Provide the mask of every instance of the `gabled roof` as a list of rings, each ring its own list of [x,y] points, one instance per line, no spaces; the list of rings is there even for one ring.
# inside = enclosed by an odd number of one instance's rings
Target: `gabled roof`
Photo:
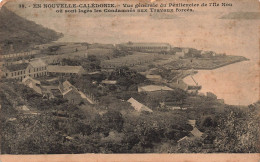
[[[67,93],[71,90],[72,90],[72,86],[70,82],[66,81],[61,84],[59,86],[60,91],[62,94],[63,95]]]
[[[40,84],[40,81],[39,81],[28,76],[27,76],[21,81],[24,83],[29,80],[32,82],[37,83],[35,84]]]
[[[68,88],[70,88],[74,86],[68,81],[64,81],[63,83],[63,87],[67,89]]]
[[[28,63],[34,68],[47,66],[46,65],[46,63],[40,59],[36,59],[38,60],[34,60]]]
[[[28,63],[24,63],[20,64],[15,64],[7,66],[6,67],[7,70],[11,71],[15,71],[24,70],[28,67]]]
[[[193,136],[197,137],[201,137],[203,134],[203,133],[199,131],[195,126],[191,132]]]
[[[40,94],[42,94],[42,89],[39,85],[38,87],[37,84],[41,84],[40,81],[34,79],[28,76],[26,77],[22,80],[22,83],[30,88],[31,88],[36,92]]]
[[[63,73],[72,73],[76,74],[80,73],[81,70],[85,70],[81,67],[83,66],[63,66],[49,65],[48,67],[47,65],[47,70],[48,72]]]
[[[59,86],[60,92],[63,94],[61,95],[65,95],[69,92],[73,90],[76,90],[77,91],[75,87],[68,81],[66,81],[62,83],[63,84]]]
[[[151,109],[144,105],[138,102],[138,101],[131,97],[128,101],[130,104],[131,102],[132,108],[133,106],[135,110],[139,112],[144,111],[153,112]]]

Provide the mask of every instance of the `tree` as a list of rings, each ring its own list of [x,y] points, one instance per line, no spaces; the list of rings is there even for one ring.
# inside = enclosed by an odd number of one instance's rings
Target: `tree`
[[[108,112],[104,114],[102,118],[104,126],[110,129],[117,130],[115,131],[121,132],[122,128],[123,128],[124,120],[121,113],[117,111],[113,110],[109,110]]]
[[[218,152],[223,152],[248,153],[259,152],[259,128],[260,124],[259,121],[259,116],[257,111],[252,111],[244,112],[241,110],[232,110],[229,112],[224,116],[220,118],[218,122],[219,126],[217,127],[215,145],[217,153]]]

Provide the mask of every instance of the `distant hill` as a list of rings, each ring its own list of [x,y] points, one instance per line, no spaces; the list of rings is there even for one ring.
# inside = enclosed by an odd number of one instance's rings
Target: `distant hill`
[[[249,19],[247,20],[254,19],[260,19],[260,12],[232,12],[228,14],[221,17],[220,19]]]
[[[3,6],[0,11],[0,43],[2,47],[3,53],[7,52],[10,47],[10,44],[13,44],[13,47],[15,52],[19,52],[28,50],[29,46],[36,44],[41,44],[46,43],[57,40],[58,39],[63,36],[61,33],[58,33],[50,29],[46,28],[41,25],[39,25],[32,21],[30,21],[17,15]]]

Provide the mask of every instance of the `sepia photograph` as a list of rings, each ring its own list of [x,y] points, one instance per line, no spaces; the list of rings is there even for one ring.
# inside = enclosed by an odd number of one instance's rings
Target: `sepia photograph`
[[[198,153],[202,154],[223,153],[260,153],[259,132],[260,125],[259,116],[260,109],[259,90],[259,43],[260,23],[259,1],[255,0],[200,0],[138,1],[116,0],[112,1],[50,0],[9,0],[1,3],[0,16],[0,81],[1,155],[74,154],[183,154]]]

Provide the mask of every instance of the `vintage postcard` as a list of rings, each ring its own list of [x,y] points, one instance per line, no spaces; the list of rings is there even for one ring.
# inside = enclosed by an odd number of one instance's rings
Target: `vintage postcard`
[[[0,67],[1,149],[1,161],[170,161],[174,160],[183,161],[258,161],[260,149],[259,136],[259,112],[260,108],[259,91],[259,44],[260,20],[259,1],[255,0],[170,0],[166,1],[116,0],[85,1],[77,0],[11,0],[1,2],[0,17]]]

